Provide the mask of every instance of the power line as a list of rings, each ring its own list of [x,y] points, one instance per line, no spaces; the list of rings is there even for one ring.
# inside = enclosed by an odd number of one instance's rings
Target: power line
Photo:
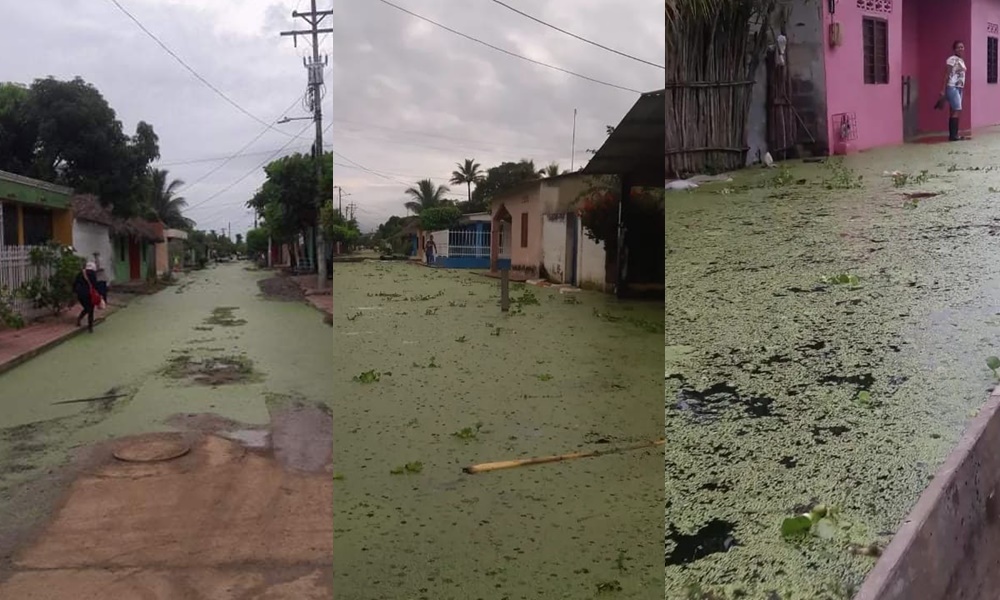
[[[261,124],[265,125],[269,129],[276,131],[284,135],[292,135],[277,128],[251,113],[207,80],[189,65],[154,34],[150,31],[117,0],[108,0],[111,2],[130,19],[148,36],[155,41],[158,45],[201,82],[231,105],[242,113]]]
[[[448,27],[430,19],[415,13],[386,0],[378,0],[381,2],[398,10],[457,35],[474,42],[511,56],[515,57],[528,62],[558,71],[598,84],[638,94],[642,93],[640,91],[600,80],[571,71],[563,68],[539,61],[530,58],[499,47]]]
[[[521,11],[499,0],[491,0],[495,3],[536,22],[579,40],[610,52],[657,68],[665,70],[665,66],[657,64],[611,48],[570,32],[553,25]]]
[[[166,163],[154,163],[158,167],[170,167],[230,160],[231,154],[224,156],[217,156],[191,159]],[[277,149],[271,149],[253,152],[239,153],[238,157],[245,157],[260,156],[274,152]],[[311,148],[311,145],[303,145],[293,147],[299,149]],[[327,142],[323,147],[328,147],[333,144]]]
[[[290,139],[283,147],[279,149],[266,159],[232,183],[202,201],[187,207],[189,211],[201,206],[217,197],[230,189],[271,162],[275,157],[287,148],[292,142],[297,137],[306,131],[312,124],[308,123],[300,131],[298,135]]]
[[[354,165],[358,168],[387,180],[409,186],[412,184],[368,168],[355,161],[332,149],[331,153]]]

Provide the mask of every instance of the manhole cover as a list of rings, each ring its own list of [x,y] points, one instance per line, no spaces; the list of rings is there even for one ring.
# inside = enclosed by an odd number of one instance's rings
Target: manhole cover
[[[182,440],[174,438],[175,439],[149,439],[132,441],[119,446],[113,453],[117,459],[129,462],[155,462],[171,460],[187,454],[190,450],[190,445]]]

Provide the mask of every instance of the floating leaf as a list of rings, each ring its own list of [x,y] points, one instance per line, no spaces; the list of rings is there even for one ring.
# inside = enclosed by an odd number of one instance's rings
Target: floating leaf
[[[991,370],[996,371],[1000,368],[1000,359],[996,356],[991,356],[986,359],[987,365]]]
[[[808,534],[812,526],[812,522],[808,516],[804,515],[799,515],[794,517],[790,517],[783,520],[781,528],[781,533],[783,538],[788,539],[801,538]]]

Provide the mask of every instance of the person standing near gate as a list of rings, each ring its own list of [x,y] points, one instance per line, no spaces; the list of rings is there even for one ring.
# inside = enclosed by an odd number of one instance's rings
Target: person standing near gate
[[[434,241],[434,236],[430,235],[428,240],[425,244],[426,263],[429,265],[433,264],[436,251],[436,245]]]
[[[946,60],[946,76],[945,85],[942,91],[942,100],[946,100],[949,107],[949,141],[958,141],[965,139],[959,135],[959,122],[963,105],[964,89],[967,69],[964,60],[964,53],[965,47],[963,41],[955,41],[953,45],[953,54]]]

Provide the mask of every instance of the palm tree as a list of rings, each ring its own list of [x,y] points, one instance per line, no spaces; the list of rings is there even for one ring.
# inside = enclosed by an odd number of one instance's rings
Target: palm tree
[[[182,214],[187,205],[186,199],[176,195],[177,189],[184,186],[183,180],[175,179],[167,183],[168,171],[163,169],[152,169],[149,176],[149,189],[148,202],[149,208],[164,225],[170,228],[189,230],[193,228],[196,223]]]
[[[418,215],[425,209],[437,207],[446,203],[444,196],[449,190],[448,186],[440,185],[436,186],[430,179],[425,179],[417,182],[416,186],[405,190],[405,194],[413,198],[413,200],[405,203],[405,207]]]
[[[450,182],[455,185],[467,184],[468,201],[471,202],[471,184],[481,182],[484,176],[481,165],[472,159],[465,159],[464,164],[460,163],[456,163],[458,170],[453,171]]]
[[[543,169],[538,172],[541,177],[554,177],[559,176],[562,172],[558,163],[553,162]]]

